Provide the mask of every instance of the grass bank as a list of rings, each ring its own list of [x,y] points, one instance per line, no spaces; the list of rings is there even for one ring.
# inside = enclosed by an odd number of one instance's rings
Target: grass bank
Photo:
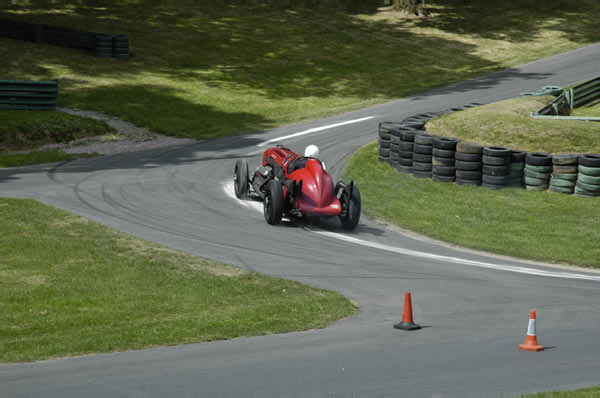
[[[570,391],[555,391],[524,395],[521,397],[526,398],[596,398],[600,397],[600,386],[594,387],[581,389]]]
[[[586,267],[600,268],[600,231],[597,227],[600,220],[597,200],[548,192],[533,192],[517,189],[490,190],[482,188],[440,183],[399,173],[388,165],[378,161],[377,144],[373,143],[356,152],[348,162],[344,178],[354,180],[361,190],[364,212],[375,219],[383,219],[432,238],[458,245],[488,252],[553,263],[564,263]]]
[[[551,96],[543,96],[501,101],[453,113],[430,121],[426,127],[429,132],[444,136],[454,137],[487,145],[501,145],[530,152],[535,151],[542,151],[550,153],[600,153],[600,123],[580,121],[552,120],[534,119],[529,115],[533,112],[540,109],[555,98]]]
[[[31,164],[54,162],[75,159],[86,155],[75,155],[67,154],[57,150],[36,151],[35,149],[47,144],[60,143],[66,143],[73,140],[100,135],[112,134],[116,131],[104,122],[89,118],[76,116],[54,111],[4,110],[0,110],[0,167],[13,167]],[[32,152],[22,153],[22,152],[34,150]]]
[[[55,357],[135,349],[154,346],[189,343],[318,328],[356,313],[356,307],[340,294],[306,286],[296,282],[255,274],[179,252],[129,236],[71,214],[43,205],[36,201],[0,198],[0,287],[0,363],[23,362]]]
[[[581,5],[576,8],[536,9],[500,4],[473,5],[427,2],[432,14],[424,19],[391,10],[374,8],[352,13],[333,8],[292,6],[282,7],[263,5],[215,5],[208,2],[143,2],[139,4],[106,1],[89,5],[83,3],[63,5],[29,2],[25,5],[8,5],[0,11],[0,17],[102,32],[116,32],[130,35],[132,56],[130,60],[102,59],[80,50],[0,38],[0,75],[16,79],[58,79],[60,83],[59,105],[102,111],[163,134],[202,139],[249,132],[350,110],[431,89],[600,41],[600,28],[595,17],[600,6]]]

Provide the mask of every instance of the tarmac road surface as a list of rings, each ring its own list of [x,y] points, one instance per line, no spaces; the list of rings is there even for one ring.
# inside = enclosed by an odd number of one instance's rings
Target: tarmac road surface
[[[0,171],[0,196],[32,197],[128,233],[178,249],[249,269],[339,291],[361,304],[359,315],[321,330],[4,366],[0,366],[0,396],[88,397],[171,396],[235,397],[324,396],[462,397],[507,396],[552,389],[565,389],[600,384],[600,273],[556,268],[461,250],[394,231],[363,217],[356,231],[346,233],[335,222],[320,226],[286,223],[277,227],[267,225],[256,202],[233,199],[231,189],[234,162],[243,157],[255,168],[265,147],[281,138],[288,147],[301,152],[307,144],[317,144],[330,173],[337,179],[352,151],[376,139],[377,123],[428,111],[438,111],[472,102],[487,103],[550,85],[570,85],[598,75],[600,45],[594,45],[509,70],[347,114],[275,129],[264,133],[197,143],[187,146]],[[516,346],[524,341],[530,309],[537,309],[537,337],[546,350],[538,354],[519,351]],[[405,291],[412,292],[414,320],[425,327],[421,331],[405,332],[391,328],[400,319]]]

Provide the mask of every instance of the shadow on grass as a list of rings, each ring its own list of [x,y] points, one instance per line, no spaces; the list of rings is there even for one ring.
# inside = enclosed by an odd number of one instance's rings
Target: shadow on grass
[[[0,56],[7,62],[0,66],[0,74],[16,78],[50,78],[61,74],[61,105],[99,109],[165,134],[198,138],[209,138],[260,130],[308,116],[364,101],[381,101],[430,90],[472,77],[498,71],[501,65],[477,55],[477,44],[415,33],[411,27],[434,27],[451,32],[512,41],[538,35],[547,21],[573,39],[596,40],[598,28],[593,29],[593,15],[584,11],[572,11],[586,28],[582,30],[560,21],[567,15],[506,8],[493,9],[498,13],[486,12],[479,7],[454,4],[430,7],[437,14],[430,18],[412,18],[395,21],[364,18],[358,14],[328,7],[286,7],[284,1],[274,5],[242,5],[232,2],[222,5],[193,1],[171,4],[150,2],[139,4],[96,2],[90,4],[9,6],[0,12],[1,17],[102,32],[126,33],[130,37],[133,57],[126,61],[99,59],[78,50],[30,44],[20,53],[14,50],[23,43],[0,38]],[[491,88],[503,80],[487,79],[480,84]],[[445,92],[468,90],[473,87],[449,86]],[[361,8],[361,12],[374,13],[377,8],[373,5]],[[503,78],[522,77],[512,70]]]
[[[184,123],[188,130],[198,132],[193,136],[198,139],[214,138],[220,136],[214,131],[236,131],[247,132],[266,128],[272,125],[273,121],[256,114],[246,112],[242,110],[229,112],[218,109],[214,106],[203,104],[185,97],[185,93],[169,87],[144,85],[119,84],[88,89],[74,89],[70,95],[69,102],[71,106],[80,107],[90,103],[98,104],[98,108],[110,114],[118,114],[121,119],[135,123],[139,114],[145,114],[153,128],[153,131],[173,136],[190,136],[181,134],[177,127]]]
[[[573,42],[586,43],[592,44],[600,40],[600,33],[597,28],[598,18],[598,8],[587,4],[579,4],[575,7],[571,4],[549,1],[536,3],[540,5],[536,7],[520,4],[510,4],[510,1],[499,3],[489,2],[484,5],[474,2],[467,4],[463,1],[447,1],[443,6],[438,4],[428,4],[428,10],[436,16],[432,18],[422,18],[415,21],[416,25],[421,27],[436,28],[447,32],[465,35],[471,35],[493,40],[507,40],[511,42],[521,43],[542,34],[545,29],[550,28],[561,31],[564,37]]]

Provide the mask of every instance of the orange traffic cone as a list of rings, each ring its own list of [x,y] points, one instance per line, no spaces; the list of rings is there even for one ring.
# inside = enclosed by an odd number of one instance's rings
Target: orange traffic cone
[[[408,331],[422,329],[419,325],[414,323],[413,318],[412,310],[411,293],[406,291],[405,297],[403,315],[400,323],[394,325],[394,328]]]
[[[536,333],[536,314],[535,310],[532,310],[531,313],[527,333],[524,343],[518,346],[520,350],[528,351],[532,351],[536,352],[544,350],[544,347],[538,343]]]

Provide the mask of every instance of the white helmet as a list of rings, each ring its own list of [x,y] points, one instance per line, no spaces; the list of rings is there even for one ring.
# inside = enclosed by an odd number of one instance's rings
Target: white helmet
[[[309,157],[318,158],[320,152],[319,148],[315,145],[308,145],[305,150],[304,155],[305,157]]]

